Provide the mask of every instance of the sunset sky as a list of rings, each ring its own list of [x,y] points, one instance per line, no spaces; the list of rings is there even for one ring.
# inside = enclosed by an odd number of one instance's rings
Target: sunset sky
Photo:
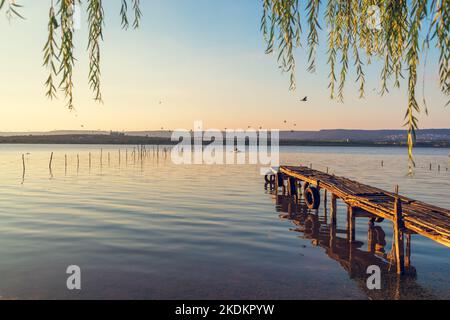
[[[248,126],[285,129],[291,129],[294,122],[297,130],[312,130],[338,128],[361,129],[382,129],[401,128],[407,101],[405,81],[400,91],[394,88],[388,96],[380,98],[373,89],[379,87],[380,64],[376,63],[366,68],[366,99],[359,101],[353,75],[348,78],[345,104],[329,101],[326,55],[326,35],[321,33],[317,73],[312,75],[306,71],[307,61],[304,49],[298,49],[297,91],[289,92],[289,76],[281,74],[277,66],[276,56],[264,55],[265,44],[259,30],[262,6],[260,1],[225,0],[163,0],[141,1],[144,16],[140,30],[123,31],[120,27],[120,1],[105,1],[106,23],[102,48],[102,87],[104,104],[100,105],[92,100],[93,95],[88,86],[87,33],[86,14],[82,15],[83,22],[75,37],[77,63],[75,73],[75,111],[67,111],[62,94],[59,100],[49,101],[45,98],[43,85],[47,74],[42,65],[42,48],[46,40],[49,0],[22,0],[24,20],[7,21],[3,11],[0,16],[0,35],[2,42],[0,53],[0,131],[33,131],[63,129],[141,130],[191,128],[195,120],[202,120],[206,128],[244,128]],[[420,116],[420,127],[425,128],[450,128],[450,109],[443,107],[448,99],[439,92],[435,49],[429,53],[426,75],[426,94],[430,116]],[[309,103],[302,103],[298,100],[307,94]],[[422,67],[418,93],[421,101]]]

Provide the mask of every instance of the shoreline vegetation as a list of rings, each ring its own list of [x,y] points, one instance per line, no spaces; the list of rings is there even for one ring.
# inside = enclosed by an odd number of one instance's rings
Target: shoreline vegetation
[[[175,145],[179,143],[178,141],[172,141],[170,137],[151,137],[143,136],[119,135],[84,134],[64,134],[60,135],[34,135],[4,136],[0,137],[0,144],[93,144],[116,145]],[[284,139],[282,137],[279,141],[279,146],[341,146],[364,147],[407,147],[406,142],[400,140],[388,141],[354,140],[356,141],[346,140],[314,140],[292,139]],[[416,141],[415,147],[443,148],[450,148],[450,140],[444,140],[422,141]],[[268,143],[271,143],[269,138]]]

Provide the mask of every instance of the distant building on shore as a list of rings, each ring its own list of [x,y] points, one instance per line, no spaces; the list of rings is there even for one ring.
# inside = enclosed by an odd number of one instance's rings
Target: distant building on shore
[[[115,137],[121,137],[125,136],[125,133],[124,132],[110,131],[110,136]]]

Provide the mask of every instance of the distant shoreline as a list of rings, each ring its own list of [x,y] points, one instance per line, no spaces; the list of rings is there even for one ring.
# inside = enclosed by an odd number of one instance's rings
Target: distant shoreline
[[[133,136],[98,135],[80,134],[69,135],[52,135],[6,136],[0,137],[0,144],[70,144],[79,145],[81,144],[94,145],[177,145],[178,141],[173,141],[169,138],[157,137]],[[307,140],[285,139],[280,139],[279,146],[319,146],[364,147],[406,147],[406,141],[343,141],[321,140]],[[415,147],[434,148],[450,148],[450,140],[442,141],[417,141]]]

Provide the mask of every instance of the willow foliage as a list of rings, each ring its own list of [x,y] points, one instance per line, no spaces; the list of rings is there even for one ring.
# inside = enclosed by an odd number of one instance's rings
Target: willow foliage
[[[75,9],[86,2],[86,13],[89,31],[87,49],[89,57],[89,69],[88,82],[96,101],[102,102],[101,87],[101,42],[103,38],[104,15],[103,0],[51,0],[49,6],[48,37],[43,49],[43,65],[48,71],[48,76],[45,82],[46,96],[51,99],[56,98],[58,89],[62,91],[66,99],[68,109],[74,109],[73,96],[74,84],[72,79],[76,60],[74,53],[75,13]],[[120,15],[123,29],[127,29],[129,25],[129,15],[132,15],[132,27],[138,29],[142,15],[140,8],[140,0],[120,0],[122,5]],[[23,18],[20,12],[21,5],[14,0],[0,0],[0,10],[4,8],[8,19]]]
[[[400,88],[400,80],[405,76],[407,80],[408,98],[405,115],[405,125],[407,129],[407,141],[411,173],[414,166],[412,150],[415,142],[415,134],[418,127],[417,115],[423,107],[426,111],[425,100],[423,106],[419,105],[417,97],[418,68],[422,51],[426,51],[431,44],[439,49],[439,69],[440,89],[445,95],[450,96],[450,68],[449,64],[450,54],[449,34],[450,26],[450,1],[446,0],[327,0],[324,10],[320,11],[321,0],[305,0],[305,10],[300,10],[298,0],[262,0],[264,9],[261,27],[267,43],[267,53],[278,51],[278,59],[283,70],[290,73],[291,89],[295,88],[295,61],[293,48],[300,46],[301,26],[301,16],[299,12],[304,12],[308,27],[307,41],[308,53],[308,71],[315,72],[315,55],[318,39],[319,21],[325,21],[327,28],[329,83],[330,97],[342,102],[344,98],[344,88],[350,63],[354,65],[360,98],[365,96],[365,79],[364,66],[372,62],[375,58],[383,62],[380,75],[381,81],[380,95],[388,93],[391,86]],[[323,19],[318,18],[319,12],[324,15]],[[425,41],[420,39],[425,32]],[[428,30],[422,30],[428,24]]]
[[[408,150],[411,172],[414,165],[412,152],[418,125],[417,115],[422,108],[426,110],[425,99],[422,106],[417,102],[418,68],[423,52],[433,45],[439,50],[439,88],[445,95],[450,96],[450,68],[449,64],[450,54],[449,34],[450,26],[450,0],[306,0],[301,2],[297,0],[261,0],[263,13],[261,20],[261,30],[267,43],[266,54],[276,53],[280,69],[290,75],[290,90],[296,89],[296,67],[295,50],[301,46],[302,30],[302,20],[306,21],[307,28],[306,41],[308,53],[308,72],[316,72],[316,53],[319,42],[320,21],[327,25],[327,62],[330,68],[328,73],[330,98],[343,102],[345,85],[350,64],[354,65],[359,96],[363,98],[365,94],[365,78],[364,67],[375,59],[382,61],[380,95],[387,94],[391,87],[400,87],[400,79],[407,78],[408,99],[405,115],[405,124],[408,134]],[[74,5],[81,4],[82,0],[56,0],[55,4],[51,0],[48,28],[48,39],[44,47],[44,64],[50,73],[45,84],[47,97],[52,98],[56,97],[56,88],[62,89],[67,100],[68,107],[73,109],[73,90],[72,73],[75,65],[73,35],[75,31],[73,23]],[[89,85],[93,91],[95,100],[102,101],[100,81],[100,43],[103,39],[102,32],[104,21],[103,0],[85,0],[89,27],[88,51],[90,60]],[[119,0],[121,4],[120,16],[122,28],[139,28],[141,19],[140,0]],[[20,10],[21,6],[14,0],[0,0],[0,10],[4,8],[8,18],[21,17]],[[425,41],[420,39],[425,34]],[[424,31],[424,25],[429,27]],[[59,83],[55,82],[59,77]]]

